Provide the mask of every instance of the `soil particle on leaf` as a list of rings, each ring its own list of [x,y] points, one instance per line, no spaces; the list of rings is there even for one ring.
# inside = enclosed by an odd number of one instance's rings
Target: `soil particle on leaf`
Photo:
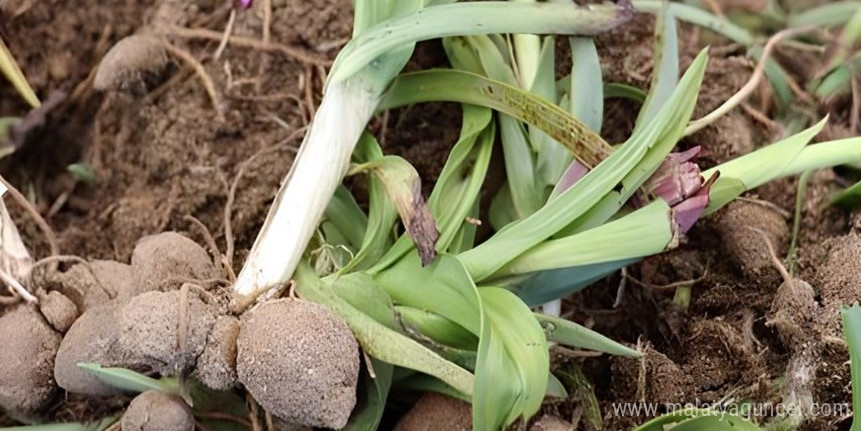
[[[190,239],[175,232],[166,232],[156,235],[146,236],[139,241],[132,254],[131,265],[134,271],[136,286],[135,291],[126,293],[130,297],[144,292],[176,289],[184,282],[196,280],[209,280],[219,277],[219,272],[214,266],[212,259],[202,247]]]
[[[264,303],[243,315],[238,340],[237,371],[239,380],[267,412],[290,422],[308,426],[340,429],[345,425],[356,402],[356,391],[359,369],[359,347],[347,325],[322,306],[302,300],[282,299]]]
[[[59,386],[71,393],[90,395],[111,395],[119,393],[119,391],[103,383],[87,371],[77,366],[78,363],[97,363],[105,366],[114,365],[116,344],[119,337],[119,328],[117,324],[119,317],[119,308],[114,304],[105,304],[88,310],[79,317],[66,334],[59,347],[54,366],[54,376]]]
[[[416,403],[400,420],[396,426],[394,431],[432,431],[437,430],[468,431],[472,429],[472,410],[468,403],[443,395],[435,393],[425,393]]]
[[[57,291],[51,291],[41,297],[39,305],[42,314],[51,326],[61,334],[65,334],[72,325],[79,315],[77,306],[71,300],[61,293]]]
[[[762,284],[778,285],[780,281],[779,275],[774,271],[766,245],[761,235],[751,227],[765,232],[778,255],[784,255],[789,239],[789,226],[781,214],[772,209],[760,204],[744,201],[735,201],[728,206],[716,223],[716,228],[722,240],[722,247],[733,261],[738,269],[747,277],[758,281]]]
[[[219,316],[216,321],[208,337],[203,352],[198,359],[194,375],[206,386],[215,390],[226,390],[232,388],[236,383],[236,363],[237,349],[236,345],[239,332],[239,322],[236,318],[229,316]]]
[[[145,364],[150,369],[164,375],[175,375],[181,372],[191,370],[204,349],[209,334],[216,320],[215,311],[201,300],[195,291],[172,291],[170,292],[147,292],[133,298],[123,307],[117,324],[120,329],[118,344],[123,356],[137,363]]]
[[[100,62],[93,83],[94,88],[98,90],[122,91],[145,90],[147,82],[152,80],[160,74],[168,64],[169,60],[164,43],[156,37],[144,35],[132,35],[121,40],[112,47]]]
[[[17,416],[29,416],[44,408],[58,392],[58,388],[53,377],[54,359],[61,340],[60,335],[49,326],[36,308],[24,305],[20,306],[0,317],[0,382],[0,405],[6,411]]]
[[[191,409],[181,398],[154,390],[150,390],[140,394],[132,400],[121,421],[123,431],[194,431],[195,424]]]

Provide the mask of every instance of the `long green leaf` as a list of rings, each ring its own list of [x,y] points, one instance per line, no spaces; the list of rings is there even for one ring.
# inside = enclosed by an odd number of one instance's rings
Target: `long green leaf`
[[[624,346],[596,332],[568,320],[540,313],[535,313],[535,317],[544,329],[548,341],[572,347],[597,351],[620,356],[637,357],[641,356],[639,352]]]
[[[603,139],[572,115],[553,103],[526,91],[496,80],[465,71],[439,69],[403,74],[396,78],[380,103],[381,109],[432,101],[452,101],[485,106],[514,117],[523,122],[534,125],[554,139],[567,147],[578,160],[591,167],[608,157],[613,150]]]
[[[491,275],[519,255],[548,238],[582,215],[616,187],[639,163],[654,144],[687,123],[693,108],[706,65],[706,52],[702,51],[690,66],[670,100],[653,123],[631,137],[627,143],[591,171],[586,176],[556,198],[551,200],[536,213],[498,233],[474,249],[458,256],[475,279],[480,281]]]
[[[0,70],[18,92],[32,108],[38,108],[41,104],[38,98],[12,55],[2,38],[0,38]]]
[[[670,207],[662,200],[658,199],[643,208],[616,220],[568,237],[546,241],[522,254],[499,270],[493,277],[502,277],[539,271],[623,260],[656,254],[666,249],[674,235]]]
[[[507,2],[491,1],[487,2],[469,2],[427,7],[413,14],[384,22],[361,33],[342,50],[333,66],[330,81],[336,81],[348,78],[382,55],[403,46],[427,39],[454,36],[500,33],[565,34],[594,35],[613,28],[630,18],[631,12],[629,8],[606,5],[598,5],[587,8],[558,4],[527,4]]]
[[[329,307],[345,321],[351,329],[364,350],[373,357],[391,364],[423,372],[439,378],[465,394],[473,394],[474,375],[446,360],[417,342],[395,331],[375,320],[334,293],[330,287],[316,276],[313,271],[305,262],[297,268],[296,276],[298,293],[306,298]]]
[[[708,11],[689,5],[681,3],[670,3],[667,10],[673,15],[679,19],[708,29],[720,34],[742,45],[749,46],[754,43],[755,39],[753,35],[747,30],[734,24],[725,18],[718,17]],[[636,10],[643,12],[656,13],[660,13],[666,2],[662,0],[633,0],[632,2]]]
[[[371,358],[374,374],[373,379],[366,371],[361,377],[364,391],[360,393],[360,403],[355,409],[343,431],[377,431],[384,412],[392,381],[393,365]]]
[[[180,396],[181,394],[179,383],[175,378],[169,378],[155,379],[127,369],[111,367],[103,367],[99,364],[95,363],[78,363],[77,365],[90,373],[104,383],[112,387],[125,391],[139,393],[151,390],[155,390]]]
[[[638,114],[637,125],[641,127],[654,119],[663,105],[667,102],[678,82],[680,68],[677,29],[676,20],[670,9],[668,2],[664,2],[661,10],[657,15],[657,21],[655,25],[655,36],[653,60],[656,65],[652,76],[650,90],[642,108]]]

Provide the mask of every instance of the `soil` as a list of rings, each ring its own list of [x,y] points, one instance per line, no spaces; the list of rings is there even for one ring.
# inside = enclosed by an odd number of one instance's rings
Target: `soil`
[[[16,153],[0,161],[0,173],[29,197],[55,233],[60,252],[88,260],[42,266],[32,277],[47,292],[40,309],[7,306],[0,317],[0,355],[34,358],[28,368],[0,367],[0,386],[14,388],[0,399],[17,419],[88,420],[129,405],[126,397],[103,398],[109,407],[97,407],[78,394],[114,396],[118,393],[75,365],[80,362],[97,362],[150,373],[187,373],[220,390],[242,382],[266,410],[290,422],[336,427],[345,423],[354,400],[360,353],[347,328],[318,307],[292,298],[269,303],[239,320],[223,315],[227,304],[219,289],[242,264],[318,103],[328,65],[352,32],[350,0],[271,0],[271,16],[259,0],[249,10],[236,9],[233,36],[256,40],[266,38],[290,49],[273,51],[229,44],[221,53],[217,46],[233,5],[213,0],[110,0],[99,2],[46,0],[16,4],[0,1],[0,33],[41,98],[60,100],[41,124],[27,130]],[[697,225],[674,251],[645,260],[565,300],[564,316],[645,352],[641,360],[601,357],[576,359],[594,387],[606,430],[626,430],[648,418],[613,416],[614,402],[710,403],[728,399],[776,402],[800,390],[784,377],[801,362],[815,370],[809,391],[818,403],[850,403],[848,356],[840,330],[839,307],[861,299],[861,224],[849,213],[822,205],[839,185],[852,181],[828,169],[811,177],[800,226],[798,267],[789,283],[775,270],[762,237],[747,227],[762,229],[781,257],[787,252],[798,180],[786,179],[764,186]],[[387,153],[401,155],[417,167],[427,196],[460,130],[459,106],[442,102],[391,111],[371,124]],[[713,50],[694,117],[707,113],[743,85],[754,67],[742,49],[683,25],[679,34],[683,66],[709,41]],[[652,66],[652,17],[637,15],[633,24],[597,38],[606,81],[648,87]],[[735,111],[680,143],[683,150],[700,144],[704,151],[698,161],[705,169],[771,142],[780,132],[745,110]],[[336,351],[319,352],[318,375],[292,380],[266,374],[267,348],[287,355],[308,339],[329,336]],[[436,395],[424,395],[397,429],[429,429],[442,423],[470,427],[465,404]],[[630,132],[639,106],[629,100],[608,99],[602,134],[611,142],[622,142]],[[20,207],[8,204],[25,242],[38,259],[49,255],[49,241]],[[572,401],[553,406],[554,414],[533,428],[549,429],[561,423],[589,429]],[[292,322],[291,332],[275,335],[267,322],[278,309],[296,309],[319,324]],[[846,100],[815,106],[816,115],[832,112],[836,121],[826,132],[830,137],[849,134]],[[446,65],[439,42],[421,43],[409,69]],[[9,86],[0,86],[0,116],[19,115],[28,109]],[[810,61],[783,50],[779,57],[799,80],[810,76]],[[850,419],[831,417],[805,422],[800,430],[848,430]],[[674,303],[675,288],[659,287],[681,282],[692,293],[689,305]],[[310,400],[302,394],[318,385],[334,388],[326,400]],[[122,425],[148,430],[130,407]],[[759,93],[749,105],[768,114],[774,110]],[[146,416],[156,402],[140,396],[132,402]],[[87,166],[93,177],[72,173],[71,164]],[[213,259],[214,249],[234,251],[224,261]],[[291,413],[295,403],[305,403],[306,418]],[[181,407],[169,424],[183,430]],[[622,279],[626,290],[614,307]],[[208,29],[193,34],[176,28]],[[182,53],[200,63],[197,71]],[[256,332],[254,346],[243,337]]]

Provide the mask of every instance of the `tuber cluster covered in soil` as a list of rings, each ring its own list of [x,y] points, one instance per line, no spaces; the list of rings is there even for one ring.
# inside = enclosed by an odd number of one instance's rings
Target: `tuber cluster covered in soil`
[[[264,303],[243,316],[238,339],[237,366],[238,379],[268,412],[287,421],[303,425],[338,429],[345,426],[356,403],[356,390],[360,365],[359,347],[348,326],[325,308],[314,303],[296,299],[281,299]]]

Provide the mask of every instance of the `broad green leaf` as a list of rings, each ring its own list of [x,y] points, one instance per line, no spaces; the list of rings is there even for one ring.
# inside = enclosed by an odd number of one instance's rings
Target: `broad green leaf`
[[[856,302],[853,306],[841,309],[844,331],[844,336],[847,342],[850,358],[851,381],[852,393],[852,408],[855,413],[861,411],[861,309]],[[857,431],[861,430],[861,418],[853,417],[851,431]]]
[[[543,331],[528,308],[513,294],[503,289],[492,287],[484,287],[478,290],[482,306],[482,323],[476,368],[475,394],[473,400],[473,430],[497,430],[502,425],[509,425],[519,418],[527,419],[539,410],[545,394],[548,380],[549,354]]]
[[[459,392],[443,382],[431,376],[420,374],[415,374],[397,383],[398,389],[419,392],[433,392],[448,396],[469,403],[471,402],[471,398]]]
[[[398,319],[405,327],[410,328],[408,332],[414,331],[421,336],[431,339],[435,342],[441,343],[455,348],[475,350],[478,344],[478,338],[467,330],[448,319],[439,315],[426,310],[408,306],[399,305],[395,306],[394,310]]]
[[[362,311],[376,321],[394,330],[400,329],[395,316],[391,299],[383,290],[378,287],[370,276],[363,272],[357,272],[339,276],[324,278],[325,283],[331,281],[331,287],[334,293],[346,301],[355,308]]]
[[[555,185],[573,159],[572,155],[567,149],[536,126],[529,126],[529,134],[531,143],[536,155],[536,171],[545,186]],[[554,101],[558,100],[555,85],[555,45],[553,37],[545,37],[540,46],[539,56],[537,60],[534,79],[530,87],[526,87],[533,93],[547,100]],[[600,131],[600,128],[591,127],[581,116],[571,113],[594,131]],[[597,99],[588,101],[589,105],[603,104],[603,99],[598,95]],[[598,82],[600,83],[600,70],[599,68]]]
[[[600,132],[603,118],[603,112],[604,86],[600,61],[594,41],[590,38],[576,37],[570,37],[569,42],[572,59],[572,70],[568,92],[570,105],[569,110],[574,117],[582,121],[587,127],[596,132]]]
[[[861,203],[861,182],[858,182],[853,185],[845,189],[838,193],[829,200],[829,205],[834,205],[849,209],[858,208]]]
[[[616,261],[647,256],[664,251],[673,239],[674,229],[670,208],[663,200],[658,199],[641,209],[615,220],[594,228],[566,237],[546,241],[520,255],[499,270],[494,276],[502,277],[539,271]]]
[[[504,284],[506,288],[512,291],[529,306],[537,306],[554,300],[563,298],[587,287],[597,281],[607,277],[621,269],[640,260],[636,258],[625,260],[601,263],[546,271],[498,280],[497,284]]]
[[[624,98],[636,101],[642,103],[646,101],[647,93],[641,89],[624,83],[606,83],[604,86],[604,98]]]
[[[602,352],[618,356],[639,357],[641,356],[639,352],[624,346],[598,333],[568,320],[540,313],[534,313],[535,317],[544,329],[548,341],[572,347]]]
[[[714,184],[710,192],[710,201],[705,213],[709,214],[724,206],[745,191],[750,190],[776,178],[783,176],[792,163],[802,152],[807,143],[822,130],[826,123],[827,117],[815,125],[799,133],[780,141],[710,169],[702,173],[703,178],[710,178],[715,172],[720,172],[720,176]],[[740,191],[738,184],[744,185]]]
[[[296,290],[303,297],[328,307],[345,321],[351,329],[364,350],[371,356],[387,363],[423,372],[439,378],[465,394],[472,394],[473,390],[474,376],[462,368],[446,360],[417,342],[395,331],[375,320],[334,293],[331,287],[317,277],[305,262],[298,266],[295,276],[297,281]]]
[[[501,231],[477,247],[458,256],[475,280],[484,280],[519,255],[550,237],[582,215],[611,191],[637,166],[652,146],[661,139],[672,135],[687,123],[693,108],[706,63],[706,52],[702,51],[690,66],[670,100],[663,108],[655,121],[630,138],[628,142],[589,172],[586,176],[556,198],[551,200],[537,212]]]
[[[175,378],[167,378],[155,379],[127,369],[112,367],[103,367],[99,364],[95,363],[77,363],[78,367],[82,368],[90,373],[102,382],[110,386],[124,391],[138,393],[144,392],[150,390],[155,390],[179,396],[182,394],[178,380]]]

